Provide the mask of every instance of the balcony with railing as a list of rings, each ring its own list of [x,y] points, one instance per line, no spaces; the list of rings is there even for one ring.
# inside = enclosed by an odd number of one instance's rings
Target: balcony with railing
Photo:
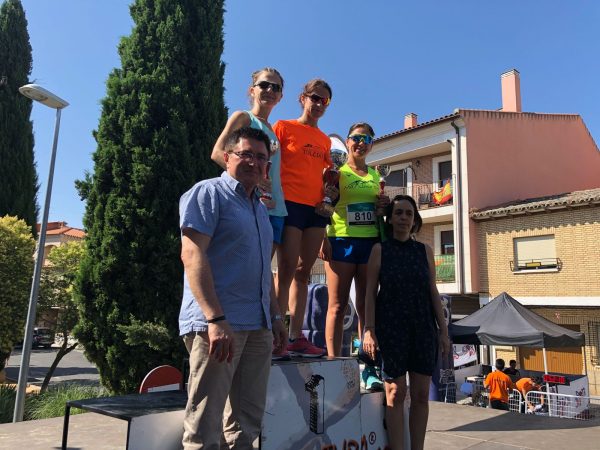
[[[451,283],[455,282],[455,255],[451,254],[440,254],[434,256],[434,260],[436,273],[436,283]],[[318,258],[311,271],[310,282],[313,283],[321,283],[326,284],[326,277],[323,262]]]
[[[397,195],[409,195],[414,198],[418,206],[419,210],[431,208],[436,208],[453,204],[453,199],[454,187],[451,179],[445,179],[433,183],[423,184],[418,184],[414,183],[411,187],[402,187],[390,186],[385,188],[385,193],[391,198]]]
[[[455,254],[440,254],[434,256],[434,261],[436,273],[436,283],[450,283],[455,282]]]

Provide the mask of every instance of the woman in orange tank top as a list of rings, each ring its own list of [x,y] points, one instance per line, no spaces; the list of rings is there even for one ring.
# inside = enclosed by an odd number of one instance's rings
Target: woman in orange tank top
[[[288,351],[273,355],[274,360],[289,359],[289,354],[314,358],[323,356],[327,351],[313,346],[301,333],[306,305],[310,272],[315,261],[324,236],[324,229],[330,220],[315,213],[315,205],[323,199],[323,171],[332,164],[329,153],[331,145],[330,138],[318,128],[318,121],[325,113],[332,97],[332,90],[325,80],[313,79],[306,84],[299,99],[303,112],[298,119],[277,121],[273,128],[281,144],[281,179],[288,215],[285,219],[282,243],[278,251],[278,269],[276,291],[281,311],[290,311],[290,322]],[[328,197],[337,199],[337,188],[328,189]]]

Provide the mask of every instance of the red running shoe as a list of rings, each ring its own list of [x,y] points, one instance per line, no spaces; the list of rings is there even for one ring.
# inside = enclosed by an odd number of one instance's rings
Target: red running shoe
[[[278,352],[273,348],[271,361],[290,361],[291,357],[288,351],[284,348]]]
[[[298,356],[308,358],[319,358],[326,355],[327,351],[314,345],[303,335],[302,335],[292,342],[288,342],[287,350],[291,356]]]

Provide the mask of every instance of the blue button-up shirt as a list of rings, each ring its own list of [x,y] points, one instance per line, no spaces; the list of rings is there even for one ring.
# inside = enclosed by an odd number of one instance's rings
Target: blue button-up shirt
[[[220,177],[199,182],[180,198],[180,229],[191,228],[212,238],[206,252],[212,272],[216,294],[225,315],[233,330],[254,330],[262,328],[271,328],[270,312],[271,264],[271,252],[273,235],[266,207],[253,194],[250,202],[243,186],[225,171]],[[180,335],[195,331],[207,331],[206,319],[190,288],[186,274],[184,274],[184,289],[179,318]]]

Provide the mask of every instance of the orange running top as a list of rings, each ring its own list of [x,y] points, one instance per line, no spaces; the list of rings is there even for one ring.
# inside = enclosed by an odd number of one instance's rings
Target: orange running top
[[[302,124],[295,120],[280,120],[274,124],[273,129],[281,144],[281,181],[285,200],[307,205],[314,206],[323,199],[323,169],[331,165],[330,153],[331,141],[329,137],[317,128]]]
[[[508,403],[508,393],[509,389],[515,388],[509,376],[498,370],[497,370],[487,375],[484,385],[485,387],[489,388],[489,397],[490,401],[495,400],[499,400],[505,403]]]
[[[515,384],[516,387],[523,395],[524,396],[536,386],[536,385],[531,378],[524,377],[524,378],[519,379]]]

